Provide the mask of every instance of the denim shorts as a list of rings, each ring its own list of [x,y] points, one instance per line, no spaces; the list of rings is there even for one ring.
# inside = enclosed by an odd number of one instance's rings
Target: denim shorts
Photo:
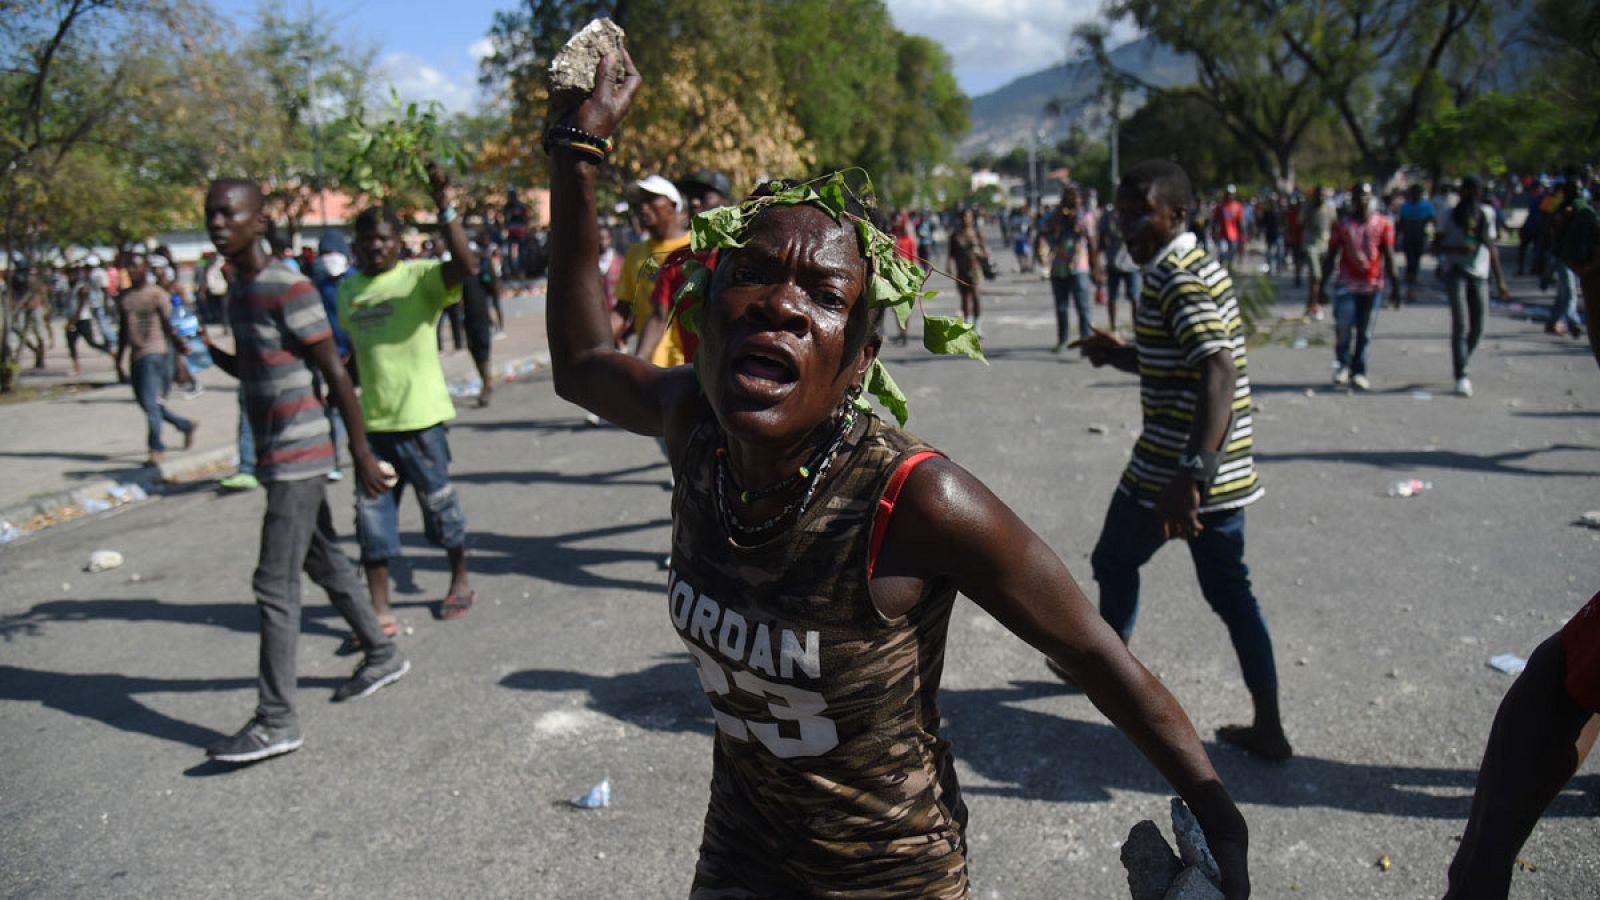
[[[400,555],[398,528],[398,506],[407,485],[414,488],[421,509],[425,536],[435,545],[448,550],[463,547],[465,538],[465,518],[455,489],[448,479],[450,456],[445,427],[441,424],[420,431],[368,433],[368,442],[375,456],[393,466],[399,480],[393,488],[375,497],[366,497],[358,489],[356,504],[356,530],[363,565],[381,563]]]

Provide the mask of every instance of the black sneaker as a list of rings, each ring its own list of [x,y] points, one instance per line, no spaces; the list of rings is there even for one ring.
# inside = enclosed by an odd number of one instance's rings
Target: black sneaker
[[[383,663],[364,662],[356,671],[350,680],[340,685],[335,691],[332,697],[333,702],[341,702],[364,697],[399,679],[409,671],[411,663],[397,654],[389,660]]]
[[[303,739],[296,724],[274,729],[253,718],[244,728],[234,735],[212,745],[206,752],[208,757],[221,762],[242,763],[258,761],[292,752],[302,747]]]

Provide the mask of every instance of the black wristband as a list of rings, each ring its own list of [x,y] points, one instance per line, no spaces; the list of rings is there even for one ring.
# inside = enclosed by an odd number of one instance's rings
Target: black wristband
[[[542,146],[548,156],[554,146],[569,146],[585,155],[603,162],[614,148],[614,142],[608,137],[602,137],[564,123],[550,125],[545,133]]]

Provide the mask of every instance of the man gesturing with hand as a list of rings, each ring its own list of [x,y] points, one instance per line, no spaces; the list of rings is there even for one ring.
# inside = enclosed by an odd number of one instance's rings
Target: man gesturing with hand
[[[1130,255],[1143,269],[1144,288],[1136,306],[1134,345],[1099,329],[1073,344],[1094,364],[1139,374],[1144,426],[1114,496],[1090,564],[1100,588],[1100,613],[1125,641],[1131,636],[1138,607],[1141,566],[1170,538],[1188,542],[1205,599],[1227,625],[1253,699],[1255,715],[1252,725],[1218,728],[1217,737],[1267,759],[1280,762],[1293,754],[1282,728],[1272,644],[1244,564],[1244,507],[1263,496],[1252,458],[1253,433],[1244,337],[1230,275],[1185,228],[1193,191],[1184,170],[1169,162],[1151,161],[1131,169],[1119,184],[1115,204]]]

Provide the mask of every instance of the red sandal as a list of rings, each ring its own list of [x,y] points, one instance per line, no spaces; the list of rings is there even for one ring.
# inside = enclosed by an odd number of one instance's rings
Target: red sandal
[[[464,596],[453,592],[447,596],[440,606],[439,617],[443,620],[452,620],[463,616],[472,606],[475,601],[475,590],[469,590]]]

